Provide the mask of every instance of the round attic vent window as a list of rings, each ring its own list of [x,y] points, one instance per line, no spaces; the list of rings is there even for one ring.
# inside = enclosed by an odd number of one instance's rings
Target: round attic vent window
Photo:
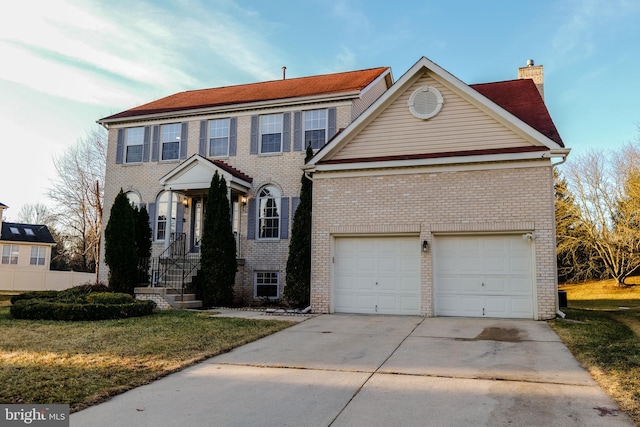
[[[411,113],[416,117],[425,120],[435,116],[441,110],[443,103],[443,97],[439,90],[432,86],[425,85],[415,90],[411,95],[409,99],[408,104]]]

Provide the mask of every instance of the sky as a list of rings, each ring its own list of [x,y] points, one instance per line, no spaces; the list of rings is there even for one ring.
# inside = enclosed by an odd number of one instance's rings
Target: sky
[[[180,91],[280,79],[283,65],[289,78],[386,66],[391,66],[395,81],[424,55],[467,84],[516,79],[518,67],[525,66],[529,58],[544,66],[545,102],[566,146],[572,149],[569,159],[592,149],[616,149],[640,137],[640,2],[636,0],[539,0],[532,2],[505,0],[427,0],[383,2],[376,0],[48,0],[24,0],[4,4],[0,16],[0,124],[5,139],[0,144],[0,202],[9,206],[4,219],[15,220],[23,204],[53,204],[46,196],[57,174],[52,162],[98,126],[96,120]]]

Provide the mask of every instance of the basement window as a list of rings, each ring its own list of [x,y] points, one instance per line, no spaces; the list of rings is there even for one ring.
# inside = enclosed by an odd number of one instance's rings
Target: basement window
[[[258,272],[255,272],[255,298],[262,298],[277,299],[279,296],[279,281],[280,273],[276,271],[262,271]]]

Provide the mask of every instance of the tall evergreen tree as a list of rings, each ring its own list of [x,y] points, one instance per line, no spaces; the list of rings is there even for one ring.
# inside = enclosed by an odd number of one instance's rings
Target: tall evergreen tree
[[[137,273],[138,259],[136,250],[135,229],[134,211],[127,197],[121,189],[115,199],[110,212],[110,217],[105,230],[105,262],[109,268],[109,287],[118,292],[133,294],[137,281]]]
[[[203,229],[201,245],[201,260],[202,280],[200,280],[200,296],[204,305],[208,307],[213,306],[228,305],[233,302],[233,290],[237,268],[236,249],[236,244],[231,225],[230,206],[227,196],[227,186],[224,177],[219,177],[217,170],[212,179],[205,208]]]
[[[310,302],[311,264],[311,237],[312,215],[312,181],[303,173],[301,180],[300,202],[295,212],[289,249],[289,254],[286,267],[286,283],[284,291],[285,299],[293,306],[302,308],[308,306]],[[309,161],[314,154],[310,144],[306,151],[305,164]]]
[[[152,233],[149,223],[149,213],[144,205],[139,209],[134,206],[135,222],[135,233],[136,251],[138,260],[151,257]],[[139,263],[138,266],[138,274],[137,281],[140,283],[148,283],[148,265]]]

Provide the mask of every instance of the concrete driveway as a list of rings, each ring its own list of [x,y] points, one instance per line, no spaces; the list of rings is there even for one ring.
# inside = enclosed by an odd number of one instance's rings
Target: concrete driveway
[[[342,315],[325,315],[314,318],[145,386],[137,388],[103,403],[71,415],[71,426],[411,426],[630,426],[634,425],[580,366],[545,322],[510,320]]]

